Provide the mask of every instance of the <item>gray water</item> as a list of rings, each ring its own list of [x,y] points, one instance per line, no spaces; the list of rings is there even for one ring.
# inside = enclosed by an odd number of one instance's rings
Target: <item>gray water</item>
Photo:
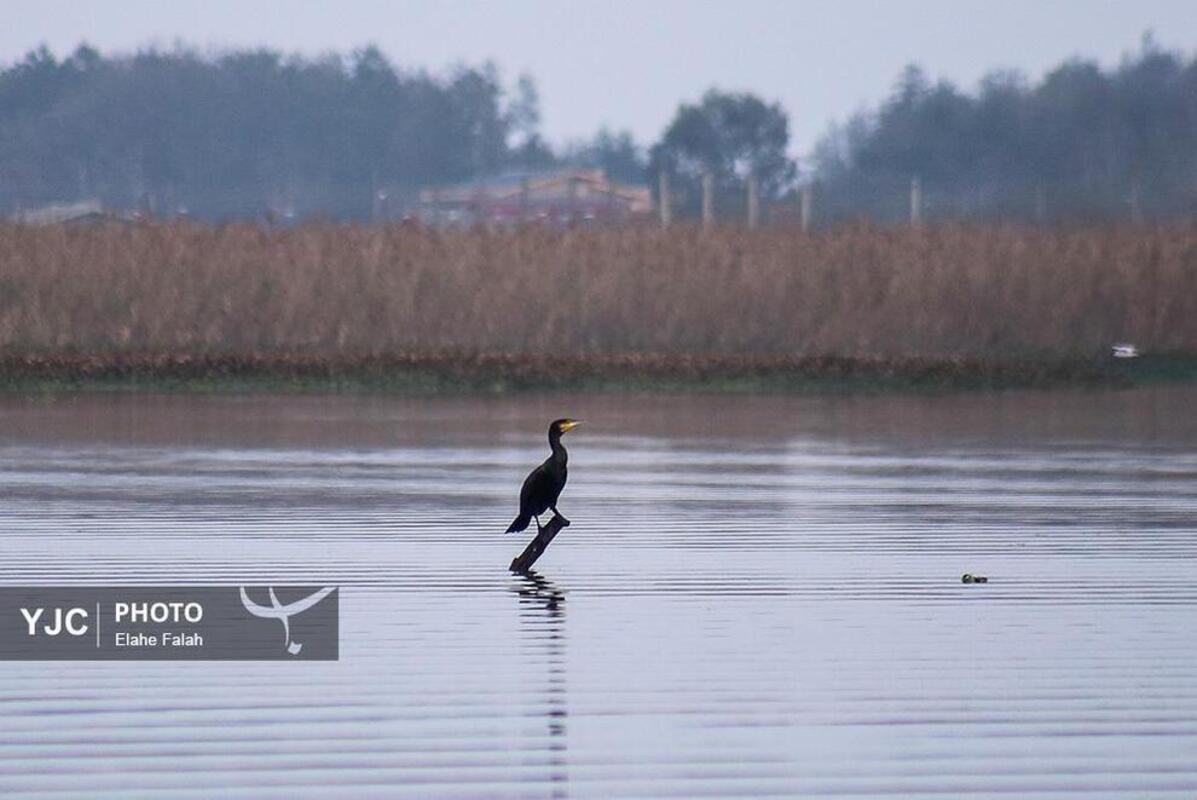
[[[1197,391],[1159,391],[846,398],[541,396],[488,400],[319,397],[80,397],[0,400],[0,556],[6,584],[335,584],[341,586],[341,661],[333,663],[0,663],[0,797],[842,797],[1195,798],[1197,786]],[[571,475],[560,509],[573,520],[526,579],[505,571],[529,537],[504,536],[523,474],[544,456],[547,420],[568,414],[588,421],[569,436]],[[986,585],[962,585],[964,571],[989,576]]]

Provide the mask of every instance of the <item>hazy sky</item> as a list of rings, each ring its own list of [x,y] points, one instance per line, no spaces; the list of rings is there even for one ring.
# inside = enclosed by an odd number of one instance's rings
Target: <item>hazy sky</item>
[[[708,87],[751,90],[782,103],[790,114],[795,152],[805,152],[830,123],[884,97],[904,64],[917,61],[931,73],[970,88],[983,73],[995,67],[1016,67],[1034,78],[1070,55],[1085,55],[1110,65],[1138,47],[1142,33],[1150,28],[1162,45],[1192,53],[1197,49],[1197,0],[625,0],[285,0],[0,0],[0,61],[8,64],[42,41],[61,54],[85,39],[105,51],[128,51],[149,43],[168,46],[178,39],[203,47],[261,45],[312,53],[376,44],[400,66],[442,69],[455,63],[494,59],[510,82],[521,71],[531,72],[540,87],[544,134],[555,142],[591,134],[602,125],[631,130],[644,144],[656,140],[681,99],[695,99]]]

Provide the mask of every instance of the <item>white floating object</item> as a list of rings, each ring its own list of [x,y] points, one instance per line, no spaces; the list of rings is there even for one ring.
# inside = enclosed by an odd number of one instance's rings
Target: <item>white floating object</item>
[[[1112,355],[1116,358],[1136,358],[1140,356],[1140,351],[1135,345],[1128,343],[1117,343],[1112,346]]]

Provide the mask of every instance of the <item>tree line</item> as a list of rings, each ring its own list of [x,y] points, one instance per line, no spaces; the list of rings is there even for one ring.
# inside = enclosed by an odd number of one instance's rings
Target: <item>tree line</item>
[[[84,44],[62,60],[42,46],[0,73],[0,208],[10,209],[79,198],[98,198],[115,207],[217,219],[259,216],[268,212],[364,219],[375,212],[379,197],[401,202],[425,186],[462,181],[508,169],[539,169],[565,158],[608,168],[618,176],[641,178],[644,161],[629,135],[605,132],[558,155],[540,139],[538,102],[534,82],[525,76],[507,88],[494,65],[462,66],[441,75],[397,69],[377,48],[369,47],[345,56],[299,57],[262,49],[208,56],[184,47],[107,58]]]
[[[925,199],[925,217],[955,219],[1091,220],[1163,218],[1197,213],[1197,59],[1162,50],[1147,34],[1139,51],[1109,71],[1090,61],[1074,59],[1061,64],[1033,85],[1018,73],[996,70],[982,79],[975,93],[964,93],[947,81],[932,82],[918,66],[907,67],[884,104],[834,128],[816,147],[811,165],[820,207],[826,218],[903,219],[908,213],[908,188],[912,179],[919,178]]]
[[[542,138],[536,82],[526,75],[507,86],[494,64],[462,66],[444,73],[399,69],[373,46],[345,55],[305,57],[263,49],[207,54],[183,47],[107,57],[85,44],[61,59],[42,46],[0,71],[0,212],[81,198],[99,198],[110,206],[218,219],[284,214],[361,220],[412,201],[422,187],[470,180],[511,170],[534,171],[566,165],[603,168],[615,180],[656,185],[659,174],[668,173],[678,215],[700,214],[702,179],[709,174],[720,216],[742,215],[745,181],[755,176],[762,199],[774,206],[795,201],[800,186],[813,186],[817,221],[906,218],[912,179],[922,185],[926,218],[990,218],[1041,219],[1156,217],[1197,212],[1197,60],[1162,50],[1147,37],[1139,51],[1111,70],[1083,60],[1069,60],[1033,84],[1015,72],[991,72],[971,94],[909,66],[883,104],[830,129],[801,166],[790,156],[789,116],[781,106],[746,92],[709,91],[696,102],[681,103],[658,141],[645,148],[626,132],[600,131],[588,140],[551,148]]]

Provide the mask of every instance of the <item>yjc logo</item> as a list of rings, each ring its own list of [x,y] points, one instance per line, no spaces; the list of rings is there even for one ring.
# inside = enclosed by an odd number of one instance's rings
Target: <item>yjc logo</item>
[[[316,585],[250,586],[0,586],[0,664],[9,661],[89,661],[108,660],[165,661],[299,660],[336,661],[339,657],[339,588]]]
[[[59,607],[54,609],[53,624],[48,621],[42,624],[42,632],[49,636],[57,636],[65,631],[69,636],[81,636],[86,634],[88,630],[88,624],[79,620],[87,620],[89,615],[86,609],[78,607],[66,609]],[[20,609],[28,625],[28,636],[37,636],[37,625],[45,611],[44,607],[31,610],[27,608]]]

